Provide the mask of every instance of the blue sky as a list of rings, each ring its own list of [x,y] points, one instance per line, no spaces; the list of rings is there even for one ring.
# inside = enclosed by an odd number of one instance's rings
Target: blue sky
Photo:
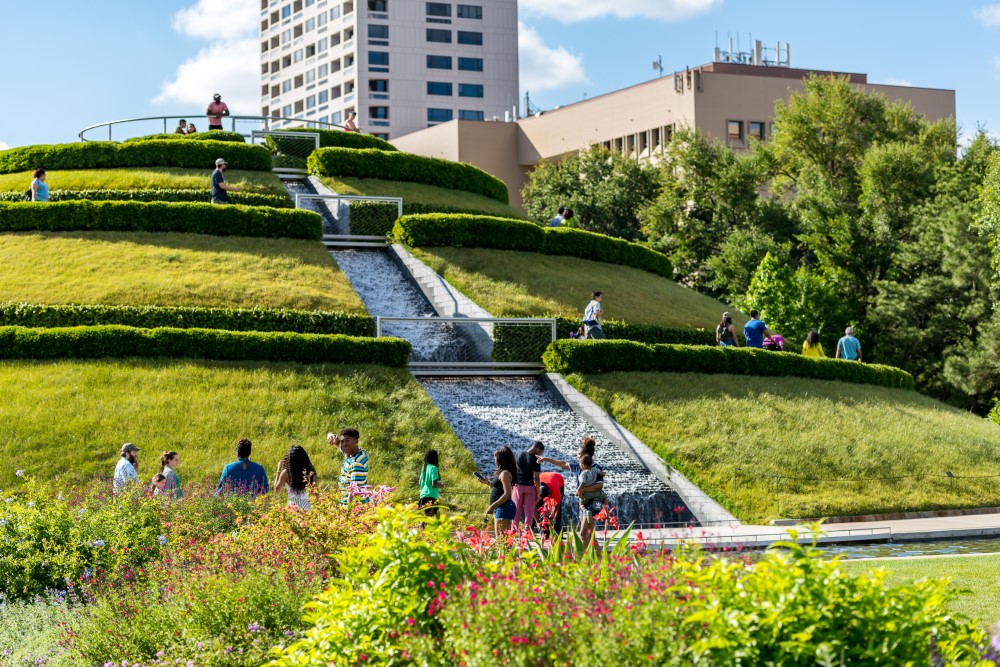
[[[661,55],[666,72],[710,62],[717,34],[722,45],[731,33],[746,51],[751,35],[771,45],[778,40],[791,43],[794,67],[869,73],[869,81],[956,89],[958,121],[967,135],[981,125],[1000,135],[997,88],[1000,83],[1000,5],[981,1],[828,0],[811,2],[780,0],[520,0],[522,91],[530,91],[533,103],[547,109],[653,78],[652,61]],[[51,0],[41,3],[5,1],[0,51],[6,95],[0,107],[0,146],[73,141],[82,127],[107,120],[172,114],[198,116],[217,89],[235,113],[257,114],[259,0],[144,0],[140,3],[105,0]]]

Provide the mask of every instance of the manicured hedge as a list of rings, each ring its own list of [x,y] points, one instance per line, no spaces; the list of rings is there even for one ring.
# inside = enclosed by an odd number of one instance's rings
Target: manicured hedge
[[[337,335],[322,335],[281,332],[238,332],[209,329],[141,328],[109,325],[104,326],[38,329],[19,327],[0,327],[0,358],[19,359],[159,357],[171,357],[239,361],[269,361],[273,362],[377,364],[395,367],[407,366],[411,347],[407,341],[394,338],[365,338]]]
[[[156,328],[161,327],[219,329],[238,331],[280,331],[317,334],[338,334],[373,338],[376,329],[374,319],[365,314],[323,311],[307,311],[287,309],[260,309],[142,306],[92,305],[60,305],[21,303],[0,304],[0,326],[15,326],[47,328],[105,325],[122,325],[139,328]]]
[[[29,231],[124,231],[196,233],[223,236],[236,236],[278,238],[284,237],[317,240],[322,239],[322,218],[314,212],[297,209],[279,209],[267,207],[223,206],[206,203],[180,203],[116,201],[99,202],[83,201],[67,201],[40,204],[28,202],[16,203],[0,203],[0,232]]]
[[[345,148],[322,148],[309,156],[308,167],[312,173],[328,176],[348,176],[413,182],[480,194],[504,203],[508,204],[508,191],[503,181],[472,165],[400,152],[369,149],[356,150]]]
[[[211,198],[210,190],[186,189],[150,189],[132,190],[98,189],[96,190],[54,190],[50,192],[50,202],[87,200],[94,201],[195,202],[210,202]],[[266,206],[278,208],[295,208],[291,196],[262,193],[246,192],[229,192],[229,198],[232,204],[251,206]],[[13,202],[23,201],[24,192],[0,192],[0,201]]]
[[[716,346],[715,332],[707,329],[680,327],[669,327],[660,325],[609,320],[605,320],[602,324],[602,328],[606,336],[610,339],[622,339],[640,342],[648,344],[668,344],[701,345]],[[566,338],[569,332],[577,330],[582,323],[582,319],[577,318],[557,317],[558,334],[560,338]]]
[[[0,173],[16,173],[43,167],[48,170],[143,167],[159,166],[193,168],[214,169],[215,160],[220,157],[226,159],[230,168],[254,171],[270,171],[272,167],[272,154],[263,146],[212,140],[196,141],[150,140],[135,142],[83,142],[67,144],[34,145],[14,148],[0,152]]]
[[[397,204],[390,202],[364,201],[351,203],[351,230],[352,234],[386,235],[392,232],[398,213]],[[486,211],[478,211],[473,208],[458,208],[449,206],[428,204],[403,201],[403,215],[407,216],[423,214],[460,214],[490,217],[490,213]]]
[[[385,151],[397,151],[397,148],[388,142],[372,135],[340,130],[320,129],[301,127],[281,128],[277,131],[320,133],[320,148],[335,147],[353,149],[375,149]],[[269,137],[276,141],[280,147],[280,137]]]
[[[127,143],[157,140],[181,140],[204,141],[219,141],[239,143],[246,143],[246,137],[242,134],[238,132],[224,131],[200,131],[193,134],[177,134],[173,133],[148,135],[126,139],[121,143]]]
[[[400,242],[412,247],[447,246],[486,248],[540,252],[546,254],[578,257],[632,267],[672,279],[673,269],[669,259],[660,253],[638,244],[598,234],[570,228],[544,228],[530,222],[515,219],[467,214],[427,214],[401,217],[394,226],[393,234]]]
[[[589,341],[560,340],[549,346],[542,358],[549,371],[563,373],[596,373],[637,371],[641,372],[724,373],[741,375],[786,376],[869,384],[912,390],[914,385],[912,375],[895,367],[829,359],[814,359],[788,353],[780,353],[748,348],[730,348],[678,345],[650,345],[624,340]]]

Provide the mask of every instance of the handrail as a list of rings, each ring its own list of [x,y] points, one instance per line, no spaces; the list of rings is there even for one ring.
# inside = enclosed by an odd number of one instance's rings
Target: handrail
[[[88,132],[99,128],[108,127],[108,141],[112,141],[112,131],[114,126],[129,123],[155,121],[162,120],[164,129],[162,133],[166,134],[171,132],[168,126],[168,121],[190,118],[204,118],[204,114],[199,113],[188,115],[183,114],[123,119],[107,121],[86,127],[78,133],[78,138],[82,141],[90,141],[84,135]],[[231,119],[231,125],[232,131],[236,131],[236,120],[263,122],[265,130],[269,128],[271,123],[278,122],[298,122],[308,125],[322,126],[327,128],[345,130],[342,125],[297,117],[249,116],[225,116],[224,119]]]

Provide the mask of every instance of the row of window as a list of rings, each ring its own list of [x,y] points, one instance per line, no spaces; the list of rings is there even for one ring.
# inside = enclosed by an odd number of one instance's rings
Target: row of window
[[[450,18],[452,15],[452,7],[451,3],[430,2],[426,2],[426,15],[435,17]],[[455,14],[457,18],[482,20],[482,7],[477,5],[472,5],[458,4],[455,8]]]
[[[452,31],[447,29],[436,29],[428,28],[426,31],[426,41],[432,43],[452,43]],[[456,37],[457,44],[472,45],[483,45],[483,32],[464,31],[458,30]]]
[[[449,96],[453,95],[454,84],[447,82],[432,82],[428,81],[426,90],[428,95]],[[458,83],[458,97],[463,97],[482,98],[484,95],[484,86],[481,84],[476,84]]]
[[[767,124],[762,121],[727,120],[727,140],[730,142],[744,142],[747,137],[760,141],[766,140],[766,130]],[[748,131],[744,135],[744,127]]]
[[[262,32],[274,27],[291,17],[293,13],[299,13],[302,9],[302,0],[296,0],[294,5],[285,5],[278,11],[272,12],[269,19],[262,20],[261,25]],[[312,27],[322,26],[326,24],[327,20],[334,20],[339,18],[343,15],[349,15],[353,10],[353,3],[347,2],[344,6],[343,13],[339,4],[328,11],[324,11],[319,14],[313,19],[309,19],[307,23],[312,22]],[[305,0],[305,7],[313,6],[315,0]],[[308,30],[313,28],[306,28]]]
[[[450,56],[432,55],[426,55],[426,67],[429,69],[436,69],[449,70],[453,69],[454,58]],[[482,72],[484,61],[482,58],[457,57],[457,69],[463,71],[469,71]]]
[[[450,121],[454,119],[454,111],[450,109],[438,108],[427,108],[427,121],[432,124]],[[484,120],[484,111],[462,110],[458,110],[458,116],[459,120]]]

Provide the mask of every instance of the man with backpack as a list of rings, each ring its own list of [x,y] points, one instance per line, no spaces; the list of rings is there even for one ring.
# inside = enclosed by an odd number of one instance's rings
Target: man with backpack
[[[586,328],[586,338],[591,339],[606,339],[601,324],[603,313],[602,305],[603,295],[602,291],[594,291],[592,295],[592,299],[586,308],[583,318],[583,323]]]

